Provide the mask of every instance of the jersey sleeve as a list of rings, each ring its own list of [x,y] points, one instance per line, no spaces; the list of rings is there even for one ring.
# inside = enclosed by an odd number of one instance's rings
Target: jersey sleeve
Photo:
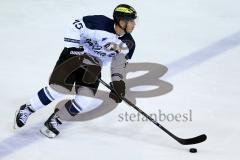
[[[135,48],[136,45],[134,40],[132,36],[130,35],[132,34],[125,34],[124,36],[120,38],[124,44],[124,47],[123,48],[125,51],[126,56],[125,56],[127,60],[132,58]]]
[[[64,37],[64,46],[68,48],[75,47],[73,48],[78,48],[80,47],[80,43],[81,37],[86,32],[86,28],[84,22],[80,19],[75,19],[77,20],[73,21],[67,26]]]
[[[111,65],[111,75],[112,81],[118,81],[122,80],[125,81],[126,77],[126,59],[124,54],[120,53],[113,57]]]
[[[133,55],[135,48],[135,44],[134,40],[132,41],[126,42],[127,45],[129,49],[129,51],[126,56],[126,59],[131,59]]]

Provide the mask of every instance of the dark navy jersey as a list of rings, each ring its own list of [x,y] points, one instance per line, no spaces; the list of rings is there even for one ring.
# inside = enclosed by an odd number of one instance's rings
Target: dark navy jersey
[[[64,39],[65,43],[65,47],[74,47],[78,48],[83,45],[84,49],[84,52],[98,58],[104,63],[111,62],[112,58],[118,54],[124,54],[127,59],[131,59],[135,49],[135,42],[132,36],[128,33],[120,37],[116,33],[114,29],[114,21],[106,16],[100,15],[94,15],[90,16],[86,16],[81,19],[77,19],[70,24],[65,35]]]

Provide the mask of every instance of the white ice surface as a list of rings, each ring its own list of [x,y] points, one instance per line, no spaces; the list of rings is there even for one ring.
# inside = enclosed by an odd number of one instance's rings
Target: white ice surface
[[[59,1],[53,0],[27,0],[23,1],[15,0],[0,0],[0,7],[0,98],[1,115],[0,120],[0,159],[9,160],[50,160],[54,159],[58,160],[75,159],[104,160],[109,159],[170,160],[176,159],[183,160],[238,160],[240,156],[239,150],[240,120],[240,63],[240,2],[236,0],[175,0],[123,1],[63,0]],[[127,112],[137,113],[132,109],[122,102],[115,110],[104,116],[91,121],[83,122],[66,123],[59,137],[55,139],[48,139],[39,134],[39,130],[42,124],[48,117],[53,110],[55,102],[31,116],[27,125],[22,130],[12,131],[12,124],[15,110],[46,84],[53,67],[63,47],[63,35],[65,25],[74,17],[79,17],[90,14],[104,14],[111,17],[113,8],[119,3],[128,3],[132,5],[138,10],[139,16],[137,26],[133,34],[137,45],[132,63],[141,62],[148,62],[157,63],[167,66],[169,71],[161,78],[175,86],[171,92],[163,96],[148,98],[137,98],[137,105],[148,113],[156,112],[160,109],[167,113],[182,113],[187,112],[191,109],[193,113],[193,120],[189,122],[161,122],[164,126],[180,137],[191,137],[203,133],[208,134],[208,140],[204,143],[193,146],[199,149],[197,154],[188,153],[189,146],[181,146],[150,122],[119,122],[118,114]],[[108,82],[109,78],[107,73],[102,78]]]

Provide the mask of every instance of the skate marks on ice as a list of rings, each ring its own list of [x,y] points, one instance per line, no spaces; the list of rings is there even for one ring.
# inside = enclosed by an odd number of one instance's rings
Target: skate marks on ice
[[[127,141],[134,141],[152,145],[156,145],[157,147],[166,148],[174,148],[178,150],[185,151],[184,146],[176,145],[173,141],[172,144],[169,140],[169,136],[165,135],[162,135],[160,139],[159,136],[159,134],[155,132],[156,133],[150,132],[144,132],[144,127],[140,127],[134,128],[131,126],[118,128],[114,127],[101,127],[94,125],[88,125],[90,126],[85,126],[84,129],[85,130],[90,133],[96,133],[110,135],[106,137],[112,136],[115,137],[120,137],[126,140]]]
[[[164,77],[164,79],[167,79],[168,77],[175,76],[175,75],[187,70],[191,69],[191,68],[204,62],[221,54],[225,53],[229,50],[240,45],[240,32],[237,32],[216,42],[206,47],[192,53],[176,61],[166,65],[167,66],[169,70],[167,74]]]
[[[200,64],[214,57],[224,53],[229,50],[239,45],[240,45],[240,32],[236,32],[238,33],[233,34],[210,45],[200,50],[190,54],[189,55],[167,65],[169,69],[168,73],[163,77],[165,79],[180,73],[186,70],[190,69],[196,65]],[[33,143],[35,143],[43,138],[46,139],[46,138],[42,136],[39,132],[39,126],[40,126],[45,122],[43,121],[25,130],[23,130],[7,138],[0,141],[0,159],[17,151],[23,148],[28,146]],[[93,113],[85,114],[86,117],[81,119],[82,120],[86,120],[91,118],[90,114],[91,115],[96,115]],[[134,100],[134,98],[130,98],[128,99]],[[21,141],[18,140],[20,139]]]
[[[30,127],[28,126],[24,126],[28,128],[21,128],[17,130],[13,130],[15,134],[5,139],[0,141],[0,159],[1,159],[11,154],[16,152],[20,149],[24,148],[32,144],[42,140],[46,140],[47,138],[39,132],[40,129],[44,122],[44,121],[37,123]],[[67,122],[65,125],[60,128],[62,129],[66,129],[70,126]]]
[[[165,66],[155,63],[129,63],[127,67],[127,72],[131,77],[126,79],[126,97],[132,102],[136,105],[136,98],[144,98],[160,96],[164,94],[168,93],[172,90],[173,86],[169,83],[165,81],[160,80],[160,76],[161,77],[167,72],[167,68]],[[65,105],[68,100],[64,100],[58,103],[55,107],[59,109],[58,115],[64,120],[69,121],[82,121],[91,120],[102,116],[110,112],[116,108],[118,104],[113,101],[113,100],[109,98],[109,91],[98,90],[96,95],[93,97],[90,93],[81,92],[81,95],[89,97],[97,98],[99,101],[94,104],[94,102],[90,105],[94,105],[93,109],[79,114],[73,117],[67,112]],[[137,76],[133,77],[133,73],[137,73]],[[61,87],[57,90],[59,91],[62,89]],[[137,87],[141,88],[136,91]],[[140,71],[142,75],[138,75]],[[64,92],[66,93],[66,89]],[[99,105],[100,100],[101,102]],[[56,89],[56,84],[55,87]]]

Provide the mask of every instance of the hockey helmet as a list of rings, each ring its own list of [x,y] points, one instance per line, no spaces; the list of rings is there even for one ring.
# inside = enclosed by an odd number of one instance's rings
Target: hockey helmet
[[[117,6],[114,10],[113,14],[113,18],[115,23],[120,23],[118,22],[122,19],[129,21],[127,20],[133,20],[137,18],[137,14],[136,10],[132,7],[126,4],[121,4]]]

